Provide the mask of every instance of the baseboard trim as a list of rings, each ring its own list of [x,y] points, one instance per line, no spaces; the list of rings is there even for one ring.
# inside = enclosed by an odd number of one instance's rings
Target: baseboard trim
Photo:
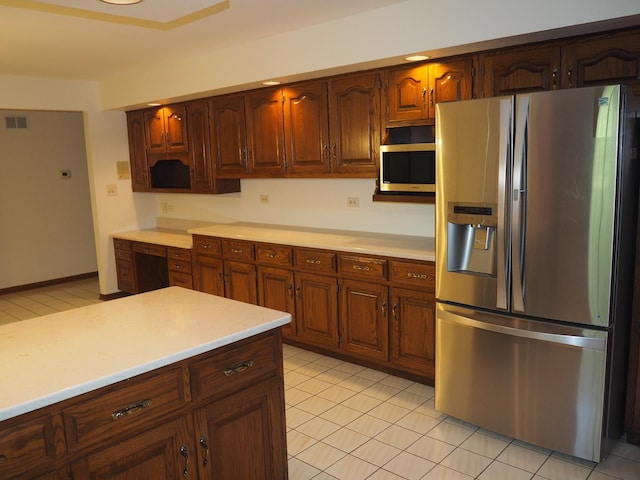
[[[11,293],[16,292],[54,285],[82,279],[90,278],[99,276],[97,271],[83,274],[75,275],[67,277],[55,279],[39,282],[17,286],[0,289],[0,294]]]

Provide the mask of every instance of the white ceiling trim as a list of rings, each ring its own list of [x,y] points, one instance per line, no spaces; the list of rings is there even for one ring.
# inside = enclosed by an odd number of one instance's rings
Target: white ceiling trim
[[[139,4],[127,5],[111,5],[98,0],[0,0],[0,5],[26,9],[41,12],[115,23],[146,28],[162,30],[170,30],[230,9],[230,0],[142,0]]]

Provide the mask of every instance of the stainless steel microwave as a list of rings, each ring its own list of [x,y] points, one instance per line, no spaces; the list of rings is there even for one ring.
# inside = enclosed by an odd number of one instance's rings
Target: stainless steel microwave
[[[436,162],[435,155],[436,151],[435,143],[421,143],[417,144],[405,144],[383,145],[380,148],[379,192],[384,193],[430,193],[435,192],[435,168]]]

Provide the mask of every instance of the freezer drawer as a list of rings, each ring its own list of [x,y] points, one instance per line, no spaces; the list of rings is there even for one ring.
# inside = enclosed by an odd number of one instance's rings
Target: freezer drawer
[[[604,403],[607,332],[557,325],[480,312],[438,303],[436,315],[436,355],[435,406],[437,410],[498,433],[547,448],[594,461],[600,461]]]

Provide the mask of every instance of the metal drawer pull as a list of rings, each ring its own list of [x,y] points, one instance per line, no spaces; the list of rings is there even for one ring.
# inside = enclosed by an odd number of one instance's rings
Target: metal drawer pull
[[[199,443],[204,451],[204,457],[202,463],[203,466],[206,466],[208,463],[208,452],[209,448],[207,442],[206,437],[202,436],[201,435]]]
[[[416,273],[408,272],[407,274],[408,278],[425,279],[427,279],[427,275],[425,274]]]
[[[254,365],[254,361],[252,360],[251,360],[239,363],[224,371],[225,376],[230,376],[235,374],[240,373],[246,370]]]
[[[188,473],[189,457],[188,450],[185,444],[182,444],[180,448],[180,454],[185,460],[185,465],[183,471],[183,477],[186,478],[188,477]]]
[[[202,244],[202,248],[204,249],[208,249],[212,248],[212,245],[210,244]]]
[[[267,257],[272,258],[277,258],[280,256],[277,253],[273,252],[267,254]]]
[[[243,253],[243,249],[232,248],[231,251],[233,253],[237,254],[241,254]]]
[[[321,264],[321,260],[315,259],[306,259],[306,263],[311,264],[317,265]]]
[[[7,456],[3,455],[0,455],[0,465],[1,465],[8,459]]]
[[[123,408],[112,413],[112,419],[117,420],[128,415],[130,415],[147,407],[151,404],[151,399],[147,399],[142,401],[131,404]]]
[[[362,271],[369,271],[372,269],[367,265],[360,265],[354,264],[352,268],[355,270]]]

